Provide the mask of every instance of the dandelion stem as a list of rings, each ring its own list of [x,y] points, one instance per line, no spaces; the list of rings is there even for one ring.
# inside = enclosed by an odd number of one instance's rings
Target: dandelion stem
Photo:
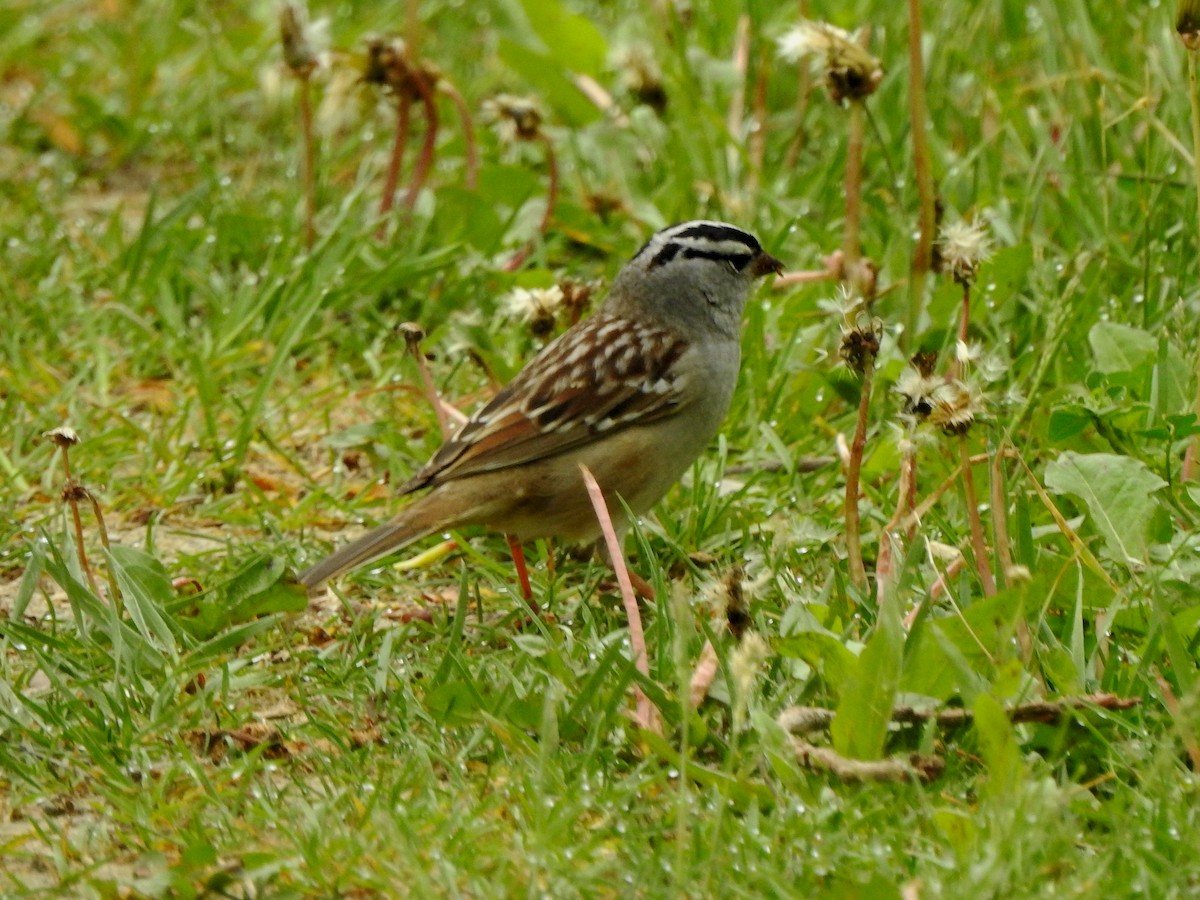
[[[970,525],[972,546],[978,572],[986,596],[993,596],[996,592],[996,586],[988,559],[988,552],[979,511],[966,435],[962,435],[959,440],[962,479]]]
[[[397,117],[396,132],[385,181],[379,212],[381,220],[376,236],[381,239],[386,235],[387,225],[386,217],[393,207],[405,146],[407,142],[410,124],[410,110],[408,96],[396,96]]]
[[[423,75],[419,73],[413,79],[416,90],[421,100],[426,122],[426,129],[419,157],[414,167],[404,205],[406,210],[410,211],[414,209],[420,190],[432,165],[436,151],[436,142],[438,130],[438,118],[432,90]]]
[[[478,153],[474,130],[469,108],[461,94],[451,83],[441,79],[438,84],[439,89],[449,97],[457,110],[461,123],[465,148],[466,169],[465,184],[468,190],[474,190],[477,183],[478,159]]]
[[[85,548],[82,521],[78,503],[79,493],[78,486],[72,474],[69,460],[68,447],[63,443],[60,447],[65,479],[63,495],[71,510],[74,529],[74,538],[78,560],[90,586],[92,592],[96,597],[100,596],[96,581],[88,560]]]
[[[857,275],[861,258],[861,191],[865,121],[865,110],[860,100],[851,100],[849,104],[849,122],[845,182],[845,216],[843,242],[843,251],[845,270],[852,284],[857,285]]]
[[[303,177],[305,197],[305,239],[306,247],[311,250],[315,242],[316,236],[315,220],[316,208],[315,161],[315,142],[311,104],[311,79],[306,75],[299,78],[299,107],[303,147]]]
[[[909,0],[909,94],[914,173],[919,196],[919,230],[917,246],[913,257],[910,281],[910,296],[907,325],[903,336],[906,343],[914,340],[922,309],[926,277],[932,266],[932,254],[936,225],[935,193],[931,167],[926,119],[927,113],[923,66],[920,0]]]
[[[848,562],[851,580],[855,587],[865,590],[867,586],[867,577],[862,557],[860,524],[859,495],[861,465],[865,446],[868,414],[873,383],[875,362],[873,357],[867,361],[863,370],[860,402],[854,438],[851,445],[847,468],[844,510]]]
[[[75,545],[78,559],[92,592],[97,597],[101,596],[87,556],[85,548],[82,522],[78,502],[71,493],[74,483],[69,481],[67,487],[68,495],[67,499],[71,510],[73,520]]]

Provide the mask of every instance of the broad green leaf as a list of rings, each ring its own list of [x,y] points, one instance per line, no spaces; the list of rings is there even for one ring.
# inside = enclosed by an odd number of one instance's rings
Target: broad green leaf
[[[1131,372],[1152,361],[1156,357],[1158,345],[1156,338],[1143,330],[1122,324],[1110,322],[1098,322],[1089,332],[1088,338],[1098,370],[1104,373]]]
[[[836,637],[824,632],[804,631],[774,639],[771,646],[780,656],[803,659],[814,671],[819,673],[839,697],[854,678],[858,662],[855,654]]]
[[[856,661],[854,672],[841,695],[831,729],[834,746],[839,753],[853,759],[873,760],[882,757],[903,663],[904,633],[896,603],[886,603],[881,607],[875,631]]]
[[[1093,424],[1094,420],[1092,414],[1084,408],[1076,406],[1053,409],[1050,415],[1048,426],[1048,438],[1055,443],[1060,443],[1068,440],[1076,436]]]
[[[999,702],[988,694],[984,693],[977,698],[974,707],[974,724],[979,743],[979,750],[988,768],[988,776],[983,792],[992,798],[1002,800],[1017,787],[1021,772],[1020,750],[1007,714]]]
[[[522,0],[522,4],[530,22],[552,57],[568,70],[598,76],[602,73],[607,55],[607,44],[601,32],[588,18],[568,11],[560,0]]]
[[[184,610],[181,614],[181,622],[194,636],[208,639],[230,625],[237,625],[270,613],[303,611],[307,605],[307,593],[290,574],[279,558],[259,558],[253,560],[226,582],[215,586],[196,596],[187,598]]]
[[[1166,482],[1147,468],[1141,461],[1128,457],[1105,453],[1079,454],[1067,451],[1046,467],[1045,483],[1052,491],[1073,495],[1081,500],[1087,509],[1090,519],[1103,536],[1110,556],[1123,563],[1141,563],[1146,557],[1148,529],[1157,506],[1153,493],[1165,486]]]

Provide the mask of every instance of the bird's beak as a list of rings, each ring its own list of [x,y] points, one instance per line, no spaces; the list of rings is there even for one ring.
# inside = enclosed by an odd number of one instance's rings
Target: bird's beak
[[[762,252],[758,256],[751,264],[749,270],[752,278],[756,278],[770,274],[777,274],[783,271],[784,267],[783,263],[766,252]]]

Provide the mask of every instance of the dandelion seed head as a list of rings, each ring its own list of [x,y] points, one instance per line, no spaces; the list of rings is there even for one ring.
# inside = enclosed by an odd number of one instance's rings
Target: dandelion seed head
[[[557,284],[548,288],[517,288],[509,292],[502,300],[503,311],[508,317],[515,318],[525,323],[529,323],[548,317],[552,319],[563,303],[565,295]]]
[[[502,143],[512,143],[518,141],[529,141],[537,139],[541,133],[541,127],[544,117],[540,106],[534,98],[507,94],[500,94],[485,101],[482,105],[482,113],[484,120],[490,123]]]
[[[280,34],[284,60],[289,69],[299,77],[307,77],[327,59],[330,44],[329,31],[329,19],[325,17],[310,22],[306,6],[302,3],[286,2],[280,8]]]
[[[991,256],[991,242],[985,227],[977,223],[969,223],[962,220],[943,225],[938,238],[938,247],[941,259],[941,270],[950,274],[956,282],[965,286],[973,284],[980,266]]]
[[[881,62],[870,54],[849,32],[827,23],[804,20],[777,40],[779,57],[794,63],[809,58],[815,71],[824,75],[825,82],[832,98],[839,103],[845,100],[861,100],[874,92],[882,81],[883,73]]]

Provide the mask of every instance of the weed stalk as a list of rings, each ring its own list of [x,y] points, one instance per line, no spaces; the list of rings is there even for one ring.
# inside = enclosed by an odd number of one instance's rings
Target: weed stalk
[[[934,241],[937,224],[935,191],[931,167],[927,128],[927,106],[924,83],[920,0],[909,0],[909,97],[914,171],[919,201],[919,231],[910,274],[910,296],[904,340],[911,343],[915,338],[923,306],[926,278],[932,267]]]

